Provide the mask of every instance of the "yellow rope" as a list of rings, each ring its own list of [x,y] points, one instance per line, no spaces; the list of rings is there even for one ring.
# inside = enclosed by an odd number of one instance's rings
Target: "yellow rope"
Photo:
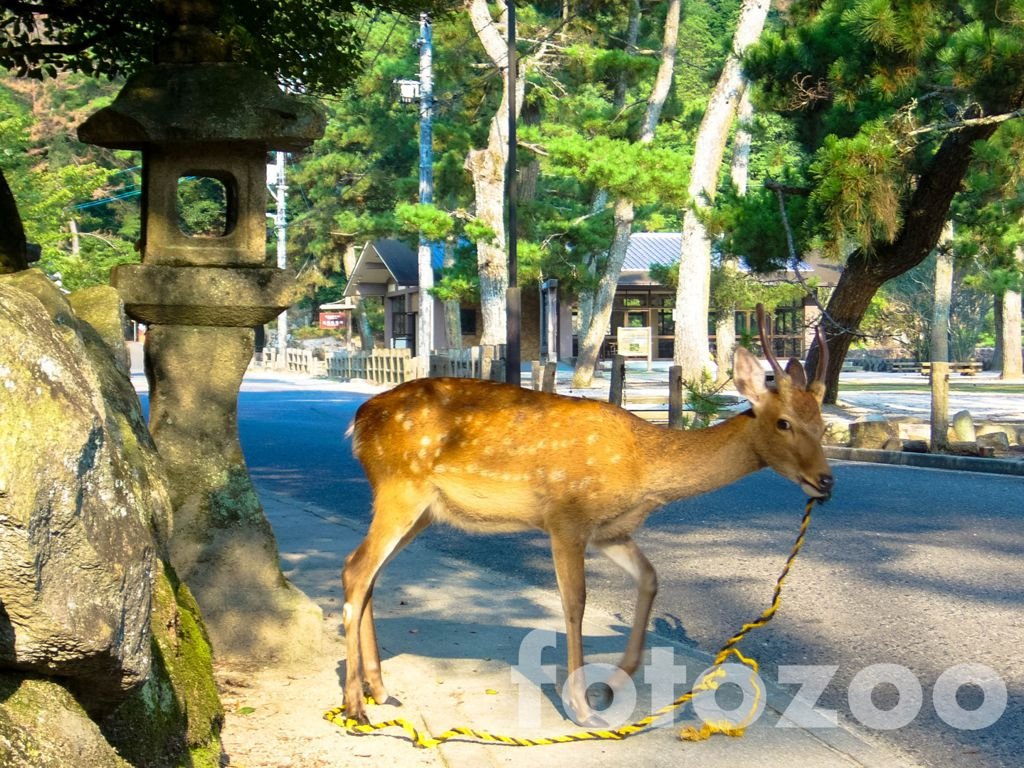
[[[737,737],[742,735],[757,711],[763,692],[757,681],[758,666],[756,661],[743,655],[736,647],[751,630],[764,626],[772,619],[780,607],[782,587],[803,544],[810,522],[814,500],[809,498],[796,540],[777,580],[770,606],[754,621],[746,624],[722,646],[715,658],[711,668],[698,685],[652,714],[634,722],[615,729],[601,729],[585,730],[552,737],[528,738],[510,736],[464,727],[452,728],[435,737],[425,735],[406,719],[400,718],[365,725],[344,715],[344,706],[335,707],[324,714],[325,719],[343,728],[349,733],[363,735],[394,727],[402,728],[408,735],[414,745],[431,749],[445,742],[455,740],[514,746],[537,746],[595,740],[621,740],[646,730],[658,719],[686,704],[701,692],[715,690],[725,675],[722,665],[732,656],[751,670],[755,694],[755,702],[748,720],[736,725],[728,721],[706,722],[699,728],[690,726],[681,730],[679,736],[682,740],[695,741],[704,740],[716,733]]]

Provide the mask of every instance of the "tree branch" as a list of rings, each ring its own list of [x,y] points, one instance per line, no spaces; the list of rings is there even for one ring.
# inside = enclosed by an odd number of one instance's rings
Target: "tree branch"
[[[538,155],[545,157],[549,157],[550,153],[539,144],[518,140],[517,142],[517,146],[524,148]]]
[[[951,132],[961,130],[969,127],[998,124],[1013,119],[1024,117],[1024,107],[1011,112],[977,118],[969,118],[961,120],[933,123],[910,131],[907,135],[912,136],[928,133],[943,131]]]

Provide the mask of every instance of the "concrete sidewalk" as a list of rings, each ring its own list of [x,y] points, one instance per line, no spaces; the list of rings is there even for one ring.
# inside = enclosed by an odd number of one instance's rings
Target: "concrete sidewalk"
[[[817,728],[779,727],[793,694],[768,682],[768,707],[744,738],[716,737],[692,744],[676,738],[680,726],[698,723],[691,709],[680,710],[672,727],[654,729],[621,742],[606,741],[520,748],[452,742],[431,750],[415,748],[400,729],[354,737],[322,719],[323,711],[341,704],[344,650],[339,623],[343,599],[339,575],[343,557],[361,541],[364,525],[333,512],[260,489],[267,515],[277,534],[284,570],[291,581],[321,605],[325,614],[325,643],[318,665],[283,675],[267,670],[262,685],[257,672],[248,683],[248,730],[262,726],[252,718],[266,717],[266,727],[287,727],[296,751],[280,765],[347,766],[359,762],[404,766],[563,766],[567,764],[674,766],[683,763],[706,768],[748,766],[770,768],[874,766],[890,768],[914,764],[867,741],[869,736],[844,727]],[[416,540],[381,575],[374,595],[386,686],[404,706],[372,706],[369,713],[374,722],[403,716],[434,736],[455,725],[525,736],[550,736],[580,730],[564,717],[554,685],[522,691],[512,682],[511,667],[519,662],[521,643],[533,629],[555,630],[559,647],[545,651],[543,662],[559,666],[559,684],[564,677],[565,641],[560,601],[554,587],[547,591],[437,554]],[[615,617],[591,608],[584,629],[587,662],[616,663],[624,647],[628,628]],[[687,647],[649,636],[648,646],[672,647],[676,668],[685,666],[689,684],[709,666],[710,657]],[[650,690],[640,670],[636,675],[638,699],[635,718],[650,714]],[[231,714],[224,733],[229,755],[233,744]],[[534,726],[519,716],[521,697],[527,714],[538,717]],[[774,584],[764,584],[766,607]]]

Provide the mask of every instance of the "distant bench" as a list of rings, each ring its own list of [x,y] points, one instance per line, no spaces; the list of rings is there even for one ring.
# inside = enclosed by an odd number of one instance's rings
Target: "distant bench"
[[[958,373],[963,376],[972,376],[982,371],[982,363],[978,361],[968,361],[964,362],[952,362],[949,364],[951,373]],[[921,375],[929,376],[931,371],[931,362],[921,362],[920,367]]]
[[[910,373],[918,372],[921,364],[915,361],[909,360],[894,360],[888,364],[893,372]]]
[[[914,373],[918,372],[924,376],[929,376],[931,369],[931,362],[919,362],[907,360],[894,360],[889,363],[890,370],[894,372],[907,373]],[[972,376],[982,371],[982,363],[978,361],[968,361],[964,362],[950,362],[950,372],[959,374],[965,376]]]

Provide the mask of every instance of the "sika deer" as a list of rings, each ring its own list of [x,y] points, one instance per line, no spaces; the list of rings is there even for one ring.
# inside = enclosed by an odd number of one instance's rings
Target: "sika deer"
[[[827,351],[819,328],[820,355],[815,379],[809,386],[799,362],[792,358],[784,371],[761,339],[775,374],[775,387],[767,387],[765,373],[757,359],[744,348],[735,350],[734,385],[751,402],[751,409],[715,426],[699,431],[680,431],[652,425],[622,409],[601,402],[542,393],[498,383],[464,379],[417,379],[373,398],[358,409],[353,428],[353,452],[363,465],[374,495],[373,516],[366,539],[347,557],[343,574],[345,597],[343,620],[347,646],[345,705],[349,717],[365,722],[363,681],[377,703],[388,699],[382,680],[372,612],[372,589],[379,570],[431,522],[445,522],[467,530],[487,532],[538,529],[548,532],[566,623],[569,674],[583,666],[582,623],[585,604],[584,551],[591,543],[632,577],[639,589],[635,617],[621,666],[621,683],[639,667],[657,582],[655,570],[630,537],[650,513],[669,502],[718,489],[766,466],[798,484],[811,497],[828,498],[834,481],[820,444],[825,427],[820,412]],[[581,674],[567,698],[578,724],[600,724],[588,702]]]

